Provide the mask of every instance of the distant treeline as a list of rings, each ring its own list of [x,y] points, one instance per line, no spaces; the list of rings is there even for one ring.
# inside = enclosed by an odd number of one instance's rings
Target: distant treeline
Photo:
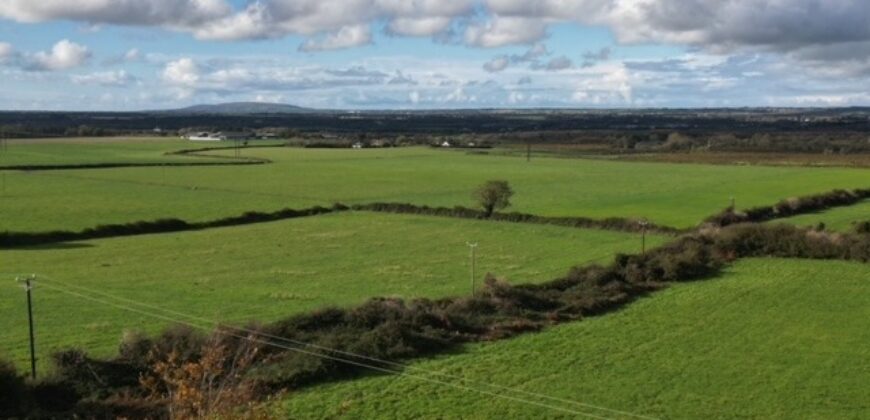
[[[870,134],[865,130],[835,130],[793,129],[778,131],[758,130],[754,131],[689,129],[679,130],[656,129],[652,130],[593,130],[554,132],[507,133],[497,136],[501,143],[520,145],[532,145],[534,150],[562,153],[617,153],[621,154],[644,153],[680,153],[703,152],[842,154],[870,153]],[[488,134],[482,138],[491,138]]]
[[[156,128],[171,132],[197,128],[219,131],[234,131],[274,127],[306,133],[321,132],[344,134],[354,133],[391,134],[456,135],[468,133],[506,134],[510,133],[565,132],[577,131],[580,126],[584,130],[620,132],[705,132],[738,133],[814,131],[843,132],[866,132],[870,110],[864,108],[804,110],[663,109],[659,110],[475,110],[352,112],[317,111],[304,113],[224,115],[191,114],[158,112],[0,112],[0,137],[91,136],[151,133]]]
[[[156,336],[128,335],[120,346],[118,356],[108,360],[92,358],[83,351],[74,349],[55,353],[53,375],[33,383],[26,383],[9,364],[0,364],[0,417],[69,417],[100,418],[131,417],[167,418],[170,405],[178,402],[166,394],[170,386],[177,386],[178,376],[171,383],[161,374],[168,363],[180,366],[202,366],[203,360],[214,356],[215,341],[231,356],[249,355],[252,364],[242,375],[247,384],[239,390],[256,389],[260,398],[285,389],[295,389],[316,383],[358,376],[372,369],[395,369],[393,363],[448,351],[463,343],[503,339],[551,325],[606,313],[671,283],[699,280],[718,274],[723,266],[739,258],[759,256],[870,261],[870,235],[834,234],[784,225],[744,224],[696,232],[642,255],[618,255],[610,266],[574,267],[564,276],[544,284],[514,286],[490,276],[474,297],[404,300],[396,298],[377,298],[355,308],[329,308],[242,330],[226,326],[210,336],[187,327],[171,328]],[[249,352],[250,340],[256,340],[256,352]],[[212,381],[231,380],[216,374]]]

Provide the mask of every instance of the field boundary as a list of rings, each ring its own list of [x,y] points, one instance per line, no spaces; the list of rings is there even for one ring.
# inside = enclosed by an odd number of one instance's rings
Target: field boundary
[[[854,234],[831,234],[792,226],[751,223],[694,232],[641,255],[618,254],[608,267],[596,265],[573,267],[566,275],[542,284],[513,285],[488,277],[483,288],[471,296],[428,299],[373,298],[361,305],[346,309],[332,307],[293,316],[267,324],[244,327],[228,326],[208,327],[177,317],[194,318],[179,312],[168,318],[158,306],[143,310],[107,300],[115,297],[51,279],[44,286],[71,295],[179,323],[156,336],[135,336],[122,343],[120,354],[110,359],[91,358],[83,350],[71,349],[54,354],[58,377],[55,392],[63,392],[64,388],[89,390],[94,399],[79,396],[64,409],[88,416],[107,413],[118,415],[134,408],[160,414],[166,411],[165,400],[137,399],[135,404],[111,396],[141,395],[142,378],[154,378],[151,366],[178,352],[196,355],[216,341],[242,352],[251,342],[259,346],[251,373],[259,388],[271,394],[325,382],[355,378],[370,370],[398,374],[409,367],[402,362],[451,351],[466,343],[501,340],[567,322],[608,313],[674,283],[714,278],[729,264],[746,257],[774,257],[870,262],[870,236]],[[33,395],[39,407],[39,394],[25,385],[23,392]],[[147,354],[135,349],[151,349]]]
[[[181,219],[171,218],[116,224],[101,225],[77,231],[16,232],[12,231],[0,232],[0,249],[5,249],[74,241],[149,234],[181,232],[261,223],[347,211],[365,211],[381,213],[420,215],[440,217],[447,217],[486,221],[548,225],[586,229],[595,229],[625,232],[648,232],[669,235],[676,235],[694,232],[708,228],[723,228],[731,225],[760,222],[857,204],[870,197],[870,189],[857,189],[852,191],[840,190],[783,200],[774,205],[754,208],[741,213],[729,207],[720,213],[709,217],[697,228],[681,229],[655,224],[642,219],[617,218],[597,219],[582,217],[553,217],[514,212],[510,213],[494,213],[488,218],[483,211],[460,206],[452,207],[432,207],[407,203],[375,203],[347,205],[335,202],[331,207],[316,206],[299,210],[287,208],[271,212],[251,211],[235,216],[199,222],[189,222]]]
[[[4,249],[51,244],[55,243],[141,235],[203,230],[213,228],[229,227],[306,217],[350,210],[347,206],[337,204],[331,207],[316,206],[299,210],[287,208],[272,212],[265,212],[249,211],[240,215],[200,222],[189,222],[181,219],[173,218],[160,219],[149,221],[140,221],[128,223],[100,225],[78,231],[14,232],[0,232],[0,249]]]
[[[719,213],[705,219],[705,224],[723,227],[740,223],[758,223],[805,214],[814,213],[840,207],[846,207],[858,204],[870,198],[870,188],[849,190],[838,189],[823,193],[805,196],[788,198],[769,206],[761,206],[739,211],[730,206]]]
[[[485,211],[459,206],[453,208],[421,206],[408,203],[378,203],[361,204],[350,206],[354,210],[399,214],[409,214],[505,222],[550,225],[566,227],[594,229],[630,232],[639,232],[644,231],[656,233],[673,235],[686,232],[691,229],[680,229],[668,226],[658,225],[641,218],[624,218],[614,217],[603,219],[595,219],[584,217],[544,216],[515,212],[506,213],[496,212],[487,218]]]
[[[186,149],[163,153],[163,156],[187,156],[205,159],[219,159],[223,161],[206,162],[117,162],[74,164],[58,164],[14,165],[0,166],[0,170],[36,172],[37,171],[72,170],[105,169],[148,167],[181,167],[214,166],[257,165],[273,163],[270,159],[244,156],[220,156],[204,154],[211,151],[234,150],[238,148],[231,146],[225,147],[212,147],[192,149]],[[237,149],[245,149],[279,147],[284,146],[267,145],[256,145],[254,146],[245,146]]]

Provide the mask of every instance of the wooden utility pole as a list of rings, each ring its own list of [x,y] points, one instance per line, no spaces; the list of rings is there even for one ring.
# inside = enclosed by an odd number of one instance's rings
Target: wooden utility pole
[[[531,156],[531,143],[529,142],[527,142],[527,148],[526,152],[527,162],[530,162]]]
[[[642,229],[641,234],[642,232],[642,239],[641,243],[642,249],[642,255],[645,255],[645,237],[647,229],[649,222],[644,220],[640,222],[640,225]]]
[[[34,327],[32,307],[32,290],[33,286],[32,282],[33,276],[29,276],[25,281],[26,298],[28,315],[29,329],[30,352],[31,366],[31,373],[32,379],[36,380],[36,366],[35,343]]]
[[[471,291],[471,295],[474,296],[475,292],[475,281],[476,249],[479,243],[467,243],[470,249],[470,269]]]

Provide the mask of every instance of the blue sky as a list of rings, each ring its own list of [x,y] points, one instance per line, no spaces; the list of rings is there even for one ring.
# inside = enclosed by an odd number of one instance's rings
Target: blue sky
[[[516,108],[535,107],[610,108],[757,106],[835,106],[870,105],[870,7],[865,0],[537,0],[282,0],[238,1],[217,0],[3,0],[0,4],[0,109],[133,110],[181,107],[192,104],[237,101],[283,102],[318,108],[365,109]]]

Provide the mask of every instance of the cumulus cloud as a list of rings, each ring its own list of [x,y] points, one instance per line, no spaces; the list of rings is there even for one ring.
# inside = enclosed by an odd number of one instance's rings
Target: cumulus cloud
[[[413,86],[418,84],[416,80],[411,77],[406,75],[400,70],[396,70],[395,75],[387,81],[387,85],[409,85]]]
[[[583,61],[582,67],[590,67],[601,61],[605,61],[609,60],[612,53],[611,47],[604,47],[597,51],[588,51],[582,55]]]
[[[162,79],[171,85],[190,88],[195,86],[200,79],[201,74],[199,66],[190,58],[182,58],[177,60],[167,63],[162,73]]]
[[[503,71],[510,65],[511,61],[508,56],[503,55],[494,58],[483,65],[483,69],[491,73]]]
[[[609,27],[622,43],[665,43],[691,46],[721,53],[744,49],[759,49],[781,52],[793,52],[811,48],[870,42],[870,4],[865,0],[751,0],[733,1],[711,0],[463,0],[259,0],[243,4],[228,0],[3,0],[0,4],[0,17],[20,22],[62,20],[94,25],[152,26],[190,33],[201,39],[232,40],[282,37],[288,35],[300,35],[314,38],[301,46],[304,51],[316,51],[365,45],[371,41],[371,24],[384,24],[386,32],[395,36],[438,36],[455,31],[459,40],[470,46],[488,48],[519,44],[532,44],[546,38],[549,26],[568,22]]]
[[[344,49],[369,44],[373,41],[369,25],[354,25],[352,26],[346,26],[337,31],[318,38],[312,38],[308,40],[299,47],[299,51],[309,52],[313,52],[329,50]]]
[[[530,44],[540,40],[546,36],[547,26],[545,22],[539,19],[522,17],[505,17],[497,16],[487,21],[472,24],[467,27],[464,34],[464,42],[468,45],[478,47],[491,48],[519,44]]]
[[[15,53],[14,47],[10,44],[5,42],[0,42],[0,63],[10,59]]]
[[[555,57],[547,62],[544,68],[549,71],[556,71],[568,69],[573,67],[573,62],[568,57],[564,56],[558,56],[560,57]]]
[[[328,69],[324,72],[330,75],[340,77],[350,77],[377,78],[384,79],[388,77],[388,74],[377,70],[371,70],[367,69],[363,66],[354,66],[344,69]]]
[[[90,50],[86,47],[65,39],[56,43],[50,51],[42,51],[32,54],[27,55],[23,66],[26,70],[39,71],[53,71],[64,70],[78,67],[86,63],[92,56]]]
[[[88,74],[71,76],[71,79],[74,83],[84,85],[97,85],[111,87],[121,87],[126,86],[137,81],[136,77],[128,73],[124,70],[119,70],[120,71],[99,72]]]
[[[546,66],[540,64],[540,60],[545,57],[550,55],[550,51],[546,45],[542,43],[536,43],[522,54],[502,55],[495,57],[491,60],[483,65],[484,70],[493,73],[502,71],[512,65],[524,63],[530,63],[532,68],[546,68]]]
[[[61,0],[4,0],[0,5],[0,17],[22,22],[39,22],[55,20],[67,20],[87,23],[93,25],[104,24],[150,26],[160,26],[170,28],[190,30],[209,21],[226,15],[232,12],[231,6],[223,0],[79,0],[75,1]]]

